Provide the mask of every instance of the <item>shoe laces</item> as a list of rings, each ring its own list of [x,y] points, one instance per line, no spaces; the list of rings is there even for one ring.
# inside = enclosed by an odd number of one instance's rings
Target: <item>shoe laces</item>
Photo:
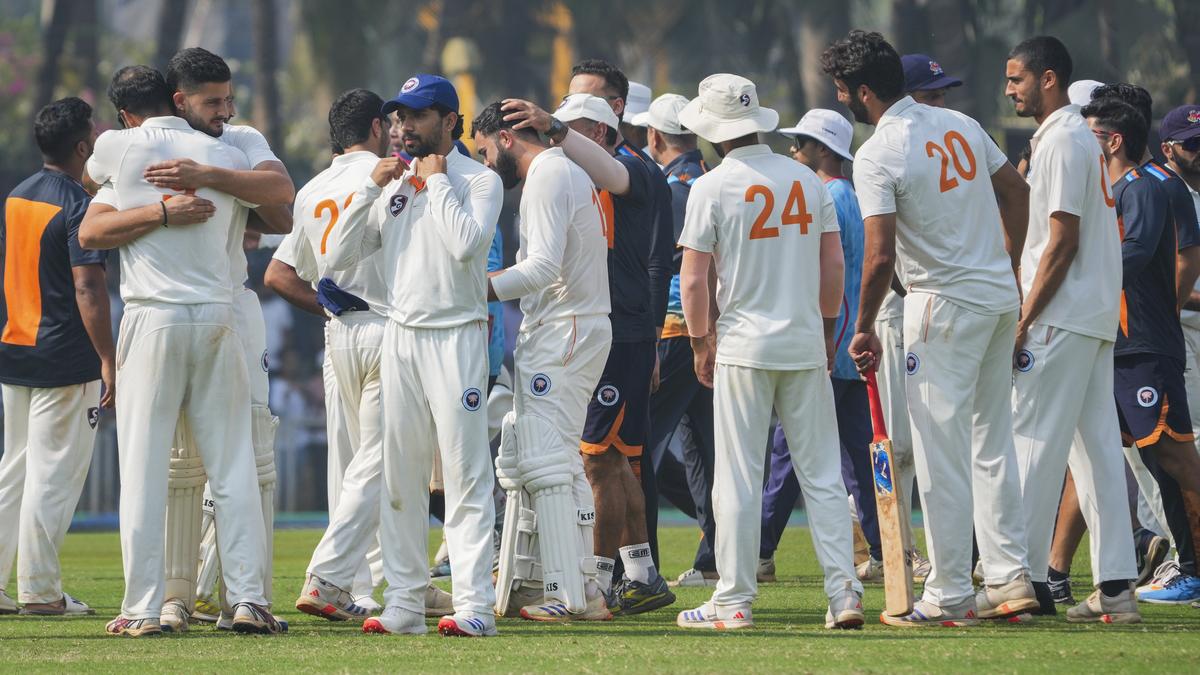
[[[1200,585],[1200,579],[1194,576],[1184,574],[1177,569],[1176,574],[1169,579],[1164,581],[1163,586],[1165,588],[1173,588],[1177,586],[1185,584]]]
[[[1177,577],[1181,576],[1181,570],[1177,560],[1168,560],[1161,564],[1154,572],[1154,579],[1165,586],[1170,585]]]

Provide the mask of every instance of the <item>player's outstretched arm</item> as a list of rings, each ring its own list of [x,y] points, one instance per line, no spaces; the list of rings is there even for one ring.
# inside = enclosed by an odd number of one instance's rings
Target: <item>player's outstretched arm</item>
[[[215,213],[215,206],[208,200],[191,195],[178,195],[169,199],[144,206],[119,211],[110,205],[93,200],[84,216],[79,229],[79,242],[82,247],[95,250],[105,250],[123,246],[160,227],[180,226],[204,222]]]
[[[630,180],[629,171],[606,150],[577,132],[568,129],[559,145],[567,156],[587,173],[597,188],[608,191],[615,196],[623,196],[630,191]],[[551,127],[554,118],[547,112],[529,101],[518,99],[508,99],[503,102],[502,110],[506,112],[505,121],[515,121],[514,130],[529,127],[545,136]]]
[[[470,180],[466,202],[461,202],[454,193],[446,171],[446,158],[437,154],[415,159],[412,166],[418,178],[425,181],[429,199],[429,207],[438,225],[436,231],[443,244],[454,259],[459,262],[465,262],[485,253],[491,245],[503,200],[503,186],[498,174],[492,171],[480,172]]]
[[[143,175],[146,180],[157,187],[181,191],[209,188],[231,195],[245,202],[260,205],[287,205],[295,198],[295,188],[283,163],[276,160],[259,163],[253,170],[236,170],[201,164],[187,158],[179,158],[153,164],[146,168]]]
[[[1011,266],[1015,273],[1019,268],[1028,227],[1029,209],[1029,186],[1012,165],[1006,162],[999,170],[992,174],[991,179],[998,204],[1005,238],[1006,249],[1010,256]]]
[[[264,284],[294,306],[309,313],[326,318],[325,311],[317,300],[317,295],[311,284],[302,279],[293,267],[277,259],[273,258],[269,263],[264,276]]]

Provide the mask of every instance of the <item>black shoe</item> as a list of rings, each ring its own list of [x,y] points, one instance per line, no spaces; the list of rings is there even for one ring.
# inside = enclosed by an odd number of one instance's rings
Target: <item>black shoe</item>
[[[1135,582],[1135,586],[1141,586],[1148,582],[1158,567],[1165,559],[1169,551],[1170,545],[1168,540],[1145,528],[1140,528],[1134,533],[1136,558],[1138,567],[1138,576]]]
[[[675,602],[676,598],[663,577],[659,574],[655,580],[648,584],[644,584],[638,581],[626,580],[622,582],[619,595],[621,608],[620,614],[624,616],[652,611],[670,605]]]
[[[1036,616],[1053,616],[1057,614],[1056,602],[1051,592],[1050,582],[1040,582],[1034,581],[1032,584],[1039,607],[1030,613]]]
[[[1050,579],[1047,583],[1049,593],[1054,603],[1059,604],[1064,604],[1070,606],[1074,606],[1078,604],[1072,593],[1070,578],[1068,577],[1061,580]]]

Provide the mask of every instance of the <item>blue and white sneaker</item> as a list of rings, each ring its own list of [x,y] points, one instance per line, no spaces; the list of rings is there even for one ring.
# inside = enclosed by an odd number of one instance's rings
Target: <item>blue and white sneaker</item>
[[[455,614],[441,618],[437,626],[438,631],[442,636],[453,637],[489,637],[498,635],[494,616],[489,615],[467,614]]]
[[[1164,584],[1160,590],[1152,590],[1137,593],[1139,601],[1155,604],[1187,604],[1200,599],[1200,577],[1184,574],[1180,574]]]
[[[746,629],[753,628],[754,624],[751,609],[749,604],[718,609],[710,600],[697,608],[680,612],[677,617],[677,626],[684,628],[715,630],[721,631]]]

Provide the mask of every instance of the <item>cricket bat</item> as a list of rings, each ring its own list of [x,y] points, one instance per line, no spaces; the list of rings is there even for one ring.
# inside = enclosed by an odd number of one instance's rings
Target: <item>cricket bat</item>
[[[905,487],[894,480],[892,444],[885,425],[875,372],[870,370],[865,375],[874,435],[870,447],[881,544],[883,556],[885,597],[885,612],[892,616],[908,615],[912,610],[914,598],[912,568],[908,553],[911,548],[911,543],[901,522],[901,505],[906,497]]]

